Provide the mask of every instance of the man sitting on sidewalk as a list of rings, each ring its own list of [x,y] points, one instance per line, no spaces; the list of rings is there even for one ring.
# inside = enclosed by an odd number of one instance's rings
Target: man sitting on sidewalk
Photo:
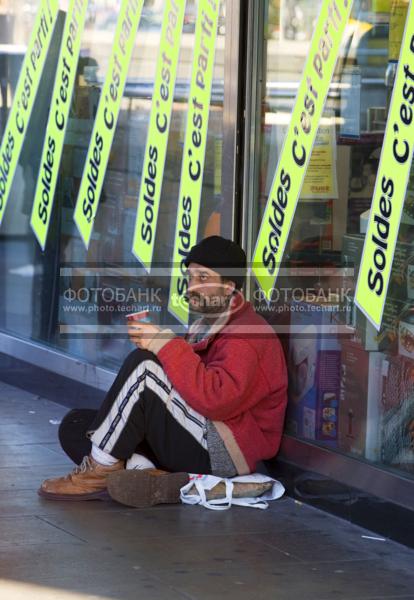
[[[67,476],[44,481],[39,490],[40,495],[49,499],[87,500],[104,496],[112,474],[123,471],[122,475],[112,476],[119,485],[126,484],[133,471],[124,470],[126,462],[135,454],[141,455],[142,467],[156,467],[173,473],[156,477],[159,501],[167,501],[171,496],[171,485],[177,489],[187,482],[182,473],[201,473],[229,477],[255,472],[257,461],[273,457],[279,449],[287,400],[287,374],[281,343],[272,329],[244,298],[241,292],[246,272],[246,254],[236,243],[218,236],[210,236],[191,248],[185,262],[188,272],[188,298],[190,310],[201,314],[184,338],[176,337],[172,331],[141,322],[131,322],[128,330],[131,340],[139,347],[127,356],[99,411],[71,411],[62,422],[59,432],[60,440],[64,450],[79,465]],[[146,470],[141,483],[148,486],[154,471]],[[148,505],[154,503],[148,496],[148,490],[140,489],[137,494],[147,494]],[[171,497],[178,498],[176,489]],[[142,505],[142,497],[136,505]]]

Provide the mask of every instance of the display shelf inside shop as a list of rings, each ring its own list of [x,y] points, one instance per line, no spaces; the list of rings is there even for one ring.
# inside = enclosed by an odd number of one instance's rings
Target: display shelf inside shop
[[[374,131],[372,132],[361,132],[360,137],[338,136],[338,145],[355,145],[376,144],[380,144],[383,142],[385,131]]]

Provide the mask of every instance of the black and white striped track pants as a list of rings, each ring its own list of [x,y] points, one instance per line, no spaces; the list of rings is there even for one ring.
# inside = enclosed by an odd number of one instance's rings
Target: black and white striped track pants
[[[156,356],[152,352],[136,349],[128,355],[108,393],[89,430],[93,431],[91,439],[100,449],[119,459],[128,459],[133,453],[142,451],[159,467],[171,471],[179,471],[211,473],[211,465],[207,445],[207,434],[206,419],[186,403],[172,386]],[[151,451],[145,453],[145,447]]]

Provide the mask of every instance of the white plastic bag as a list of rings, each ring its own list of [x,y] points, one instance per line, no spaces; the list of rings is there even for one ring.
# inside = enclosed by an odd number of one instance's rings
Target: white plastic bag
[[[193,474],[189,475],[190,479],[188,484],[183,487],[180,492],[181,501],[186,504],[199,504],[211,510],[227,510],[233,505],[264,509],[268,508],[268,500],[274,500],[279,498],[284,494],[285,489],[281,483],[267,476],[257,473],[248,475],[235,477],[231,478],[222,478],[211,475]],[[233,493],[234,483],[238,482],[243,483],[254,483],[273,482],[272,488],[259,497],[253,497],[233,498]],[[210,490],[216,486],[219,482],[224,482],[226,489],[226,497],[221,499],[207,500],[206,495],[206,491]],[[190,494],[188,493],[194,485],[198,494]]]

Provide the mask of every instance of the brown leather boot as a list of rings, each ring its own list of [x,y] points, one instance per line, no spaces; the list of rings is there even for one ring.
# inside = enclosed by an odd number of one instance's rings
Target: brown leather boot
[[[108,476],[107,487],[108,492],[112,499],[122,504],[137,508],[145,508],[160,504],[180,503],[180,489],[189,482],[189,478],[188,474],[183,472],[171,473],[157,469],[144,469],[142,470],[125,470],[112,473]]]
[[[117,471],[124,470],[124,461],[120,460],[112,466],[105,466],[98,463],[90,456],[85,456],[81,464],[75,468],[72,472],[63,477],[45,480],[39,489],[38,494],[43,497],[52,500],[89,500],[107,497],[107,479],[108,475]]]

